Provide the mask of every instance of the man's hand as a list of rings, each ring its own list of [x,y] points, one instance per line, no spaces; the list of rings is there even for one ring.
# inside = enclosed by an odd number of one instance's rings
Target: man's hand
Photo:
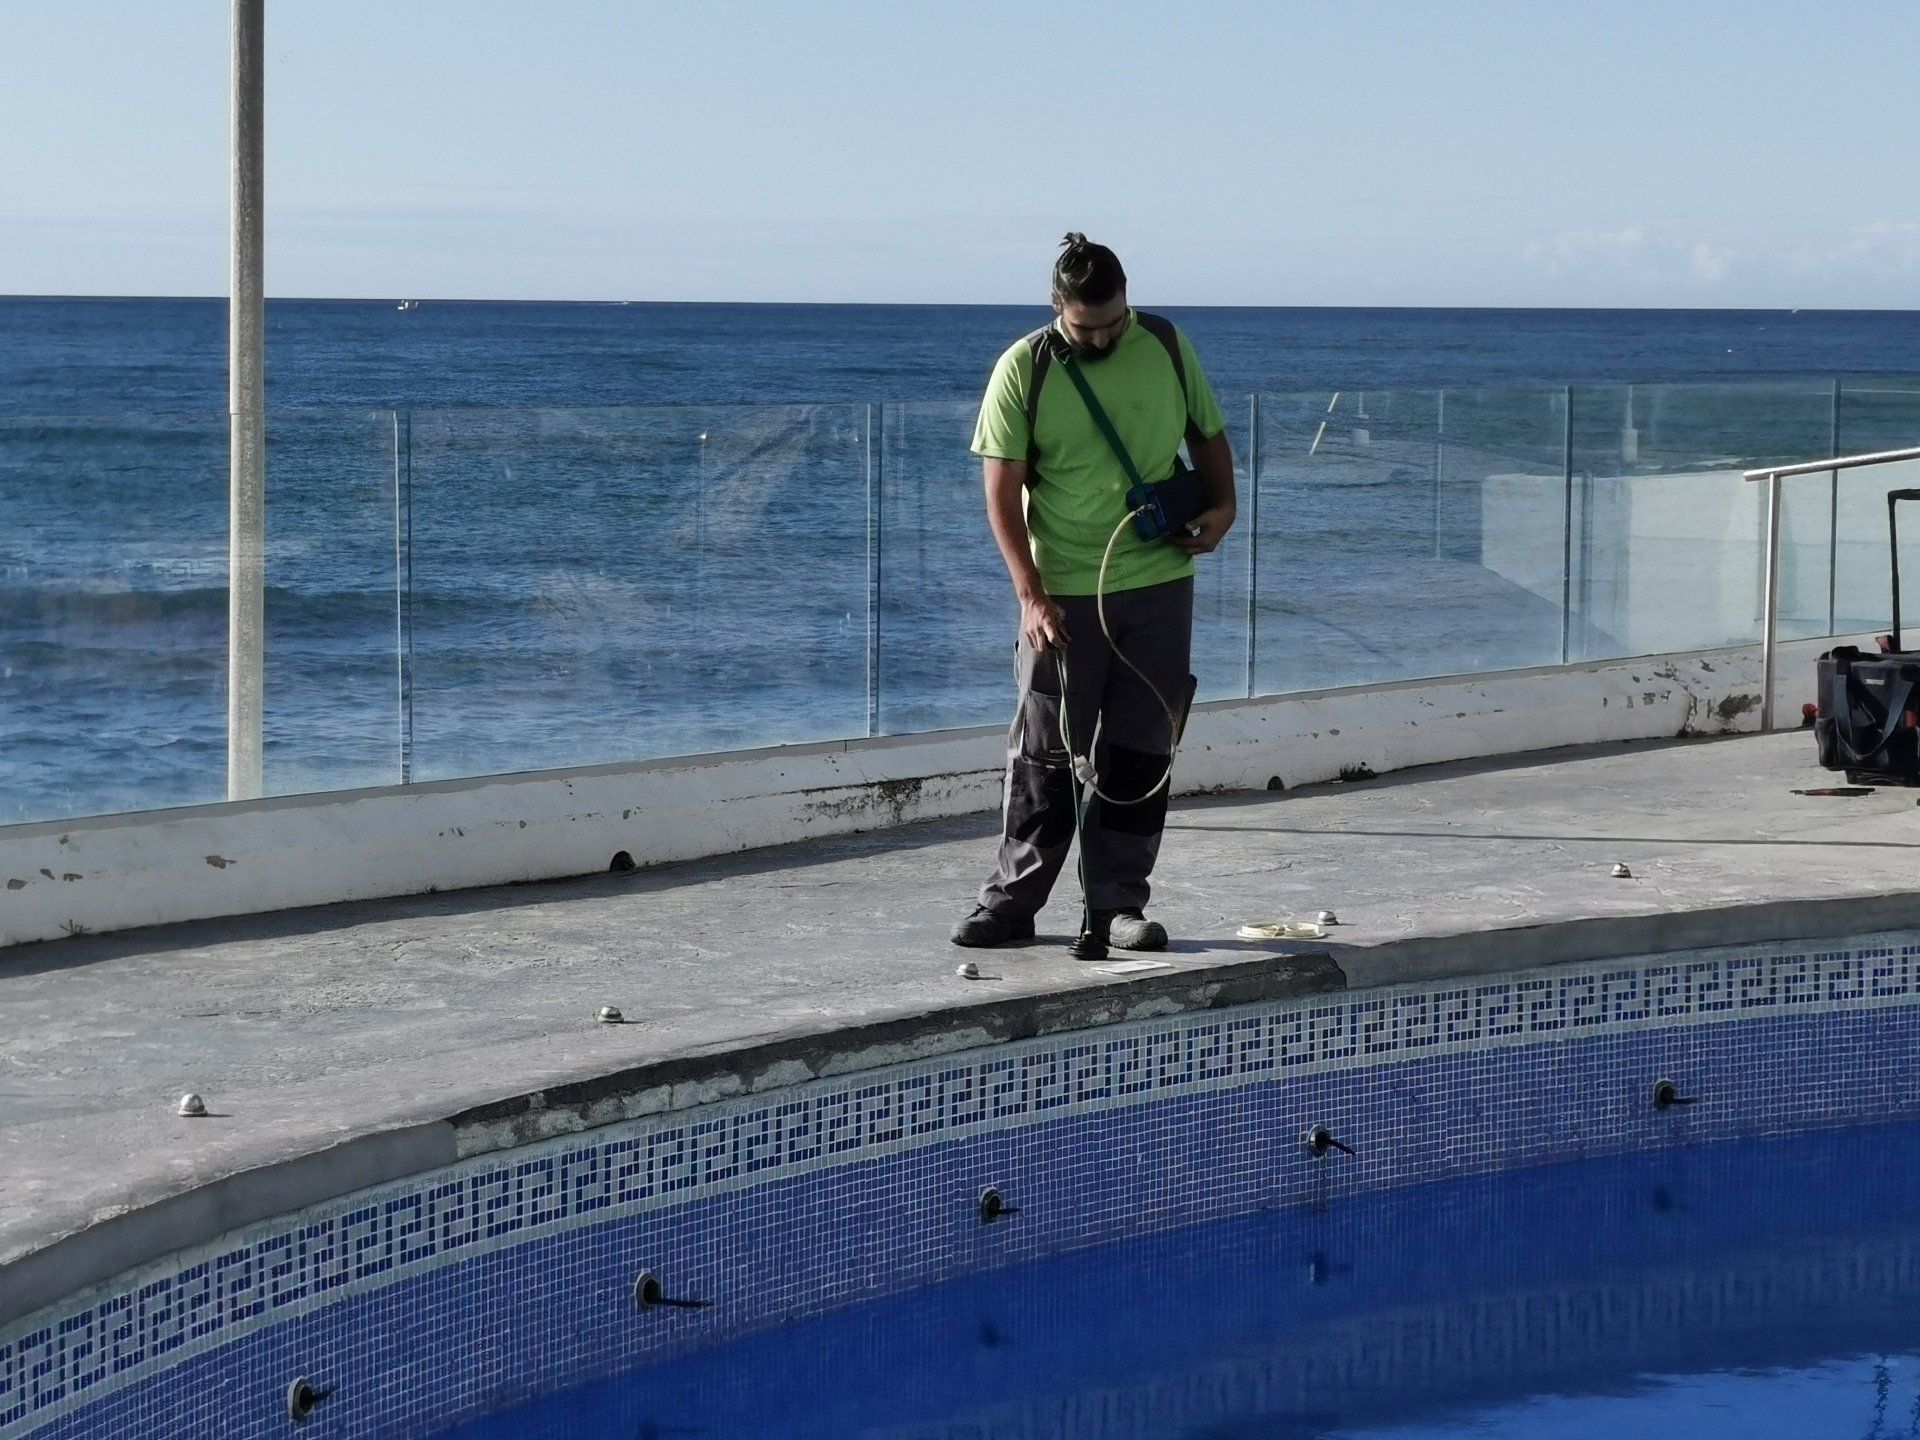
[[[1035,652],[1067,649],[1069,639],[1061,608],[1043,592],[1021,598],[1021,635],[1027,646]]]
[[[1175,532],[1167,537],[1169,542],[1190,555],[1208,554],[1216,548],[1228,532],[1236,519],[1236,509],[1229,507],[1215,507],[1204,511],[1196,517],[1188,533]]]

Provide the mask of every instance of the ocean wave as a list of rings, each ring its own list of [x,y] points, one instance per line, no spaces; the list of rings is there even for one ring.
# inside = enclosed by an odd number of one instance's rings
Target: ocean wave
[[[207,622],[224,626],[230,602],[226,585],[170,588],[0,587],[0,637],[12,630],[46,631],[49,627],[74,628]],[[269,624],[295,615],[322,631],[335,622],[364,619],[370,615],[391,616],[396,602],[392,589],[314,590],[268,585],[265,598]]]
[[[203,614],[225,615],[228,603],[226,586],[185,587],[176,589],[74,588],[40,586],[0,588],[0,614],[20,621],[37,616],[43,623],[50,618],[99,621],[105,623],[191,617]]]
[[[103,417],[0,417],[0,446],[11,453],[33,444],[90,445],[136,443],[142,445],[226,445],[229,431],[227,416],[218,412],[207,415],[125,416]]]

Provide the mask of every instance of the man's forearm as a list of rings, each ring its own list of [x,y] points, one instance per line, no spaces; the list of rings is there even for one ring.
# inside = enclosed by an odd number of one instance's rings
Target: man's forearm
[[[1030,539],[1024,512],[1025,466],[1010,462],[988,460],[985,467],[985,496],[989,524],[1018,598],[1024,600],[1045,594],[1044,586],[1032,557]]]

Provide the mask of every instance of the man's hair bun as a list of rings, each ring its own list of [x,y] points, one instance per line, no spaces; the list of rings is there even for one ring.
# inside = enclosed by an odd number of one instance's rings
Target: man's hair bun
[[[1125,273],[1116,255],[1108,247],[1088,240],[1083,232],[1066,232],[1061,243],[1061,252],[1053,268],[1052,289],[1054,296],[1064,301],[1103,306],[1124,291],[1127,282]]]

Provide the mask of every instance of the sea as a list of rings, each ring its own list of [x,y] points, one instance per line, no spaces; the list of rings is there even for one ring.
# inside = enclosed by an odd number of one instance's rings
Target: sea
[[[997,353],[1047,317],[1044,307],[476,302],[271,300],[268,307],[267,787],[272,794],[376,785],[998,722],[1011,704],[1012,605],[980,511],[977,465],[966,450],[977,394]],[[1637,632],[1572,596],[1566,559],[1610,544],[1602,528],[1574,536],[1566,473],[1656,477],[1920,439],[1920,315],[1914,312],[1249,308],[1161,307],[1192,339],[1225,411],[1242,469],[1242,524],[1202,569],[1195,663],[1202,699],[1622,654]],[[200,803],[225,797],[226,460],[224,299],[0,297],[0,824]],[[1700,620],[1698,641],[1741,638],[1739,606]]]

